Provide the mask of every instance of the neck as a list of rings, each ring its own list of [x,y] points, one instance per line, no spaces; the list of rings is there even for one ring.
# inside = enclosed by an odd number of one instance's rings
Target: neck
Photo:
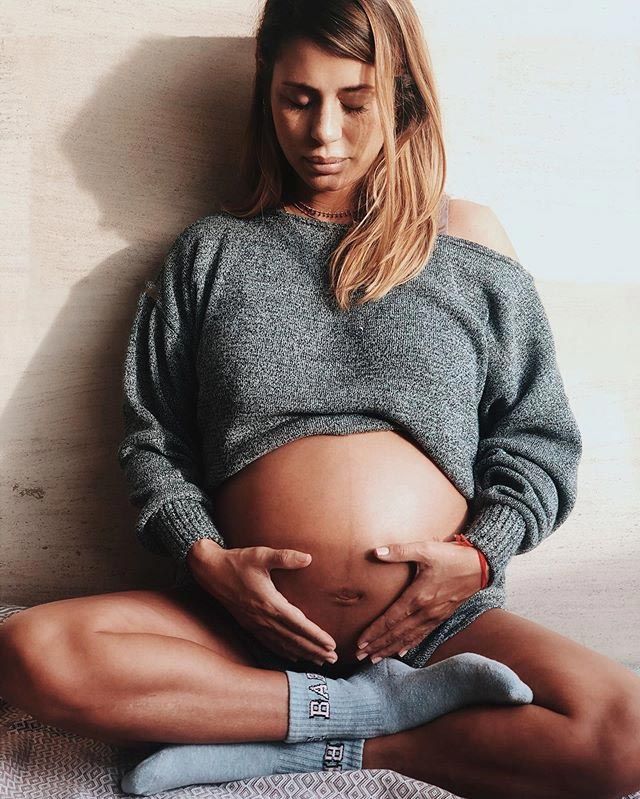
[[[296,188],[293,191],[285,192],[283,199],[285,204],[290,205],[297,202],[306,205],[322,214],[340,214],[342,219],[350,219],[355,209],[355,200],[352,193],[347,191],[335,192],[310,192],[307,187],[307,191]]]

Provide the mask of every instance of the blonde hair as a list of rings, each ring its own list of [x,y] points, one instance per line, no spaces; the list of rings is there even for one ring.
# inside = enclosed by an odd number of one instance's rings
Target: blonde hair
[[[329,264],[330,286],[339,309],[349,309],[353,293],[363,290],[355,305],[381,298],[395,286],[409,281],[425,267],[435,244],[440,204],[444,195],[446,164],[441,115],[430,57],[418,16],[410,0],[326,0],[310,3],[306,0],[267,0],[258,21],[255,56],[256,68],[251,108],[242,151],[241,176],[246,188],[240,202],[223,204],[223,210],[240,217],[253,217],[282,203],[291,169],[279,146],[270,110],[270,89],[275,61],[281,46],[292,38],[304,37],[337,56],[359,60],[375,66],[377,99],[383,136],[383,147],[356,188],[354,223],[332,253]]]

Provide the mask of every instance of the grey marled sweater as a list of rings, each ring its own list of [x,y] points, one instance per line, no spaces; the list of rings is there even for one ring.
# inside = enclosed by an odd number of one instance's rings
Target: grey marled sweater
[[[531,274],[517,261],[477,243],[440,232],[429,261],[419,275],[380,299],[345,312],[337,309],[328,286],[326,261],[348,226],[307,218],[274,209],[252,219],[239,219],[220,211],[189,224],[175,239],[156,278],[140,294],[126,353],[123,382],[125,435],[117,454],[130,488],[131,500],[140,510],[135,533],[148,550],[173,557],[182,568],[190,544],[204,536],[226,545],[212,518],[211,491],[256,458],[294,439],[315,434],[346,434],[368,430],[396,429],[406,431],[472,504],[466,536],[487,555],[493,584],[466,601],[467,621],[483,609],[504,604],[504,570],[512,556],[531,550],[565,521],[575,502],[582,439],[558,370],[552,332]]]

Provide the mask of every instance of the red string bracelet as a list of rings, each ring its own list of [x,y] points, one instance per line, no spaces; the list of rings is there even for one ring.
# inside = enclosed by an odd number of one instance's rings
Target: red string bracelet
[[[473,547],[476,551],[479,558],[481,569],[481,590],[487,587],[489,579],[489,570],[488,563],[484,554],[481,550],[477,548],[462,534],[454,534],[454,543],[461,545]]]

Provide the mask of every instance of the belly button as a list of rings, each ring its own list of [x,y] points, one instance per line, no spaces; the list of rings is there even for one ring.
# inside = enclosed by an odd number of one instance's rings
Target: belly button
[[[331,593],[331,596],[340,602],[345,603],[357,602],[364,597],[364,592],[350,589],[343,589]]]

